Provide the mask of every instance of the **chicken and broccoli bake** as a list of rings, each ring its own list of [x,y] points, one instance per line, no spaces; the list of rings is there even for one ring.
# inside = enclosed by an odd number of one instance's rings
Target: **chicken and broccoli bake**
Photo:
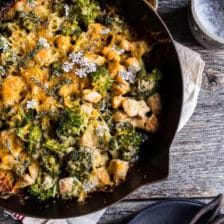
[[[161,110],[160,96],[158,92],[159,83],[162,76],[161,72],[156,68],[148,70],[142,56],[150,53],[151,48],[145,40],[137,38],[135,34],[117,13],[115,8],[106,5],[104,1],[82,0],[18,0],[0,22],[0,164],[0,190],[1,196],[6,196],[24,191],[31,196],[41,201],[58,197],[65,199],[77,198],[80,202],[84,201],[88,194],[95,191],[113,188],[126,179],[128,171],[132,163],[137,160],[140,146],[146,140],[144,132],[156,132],[159,126],[159,118]]]

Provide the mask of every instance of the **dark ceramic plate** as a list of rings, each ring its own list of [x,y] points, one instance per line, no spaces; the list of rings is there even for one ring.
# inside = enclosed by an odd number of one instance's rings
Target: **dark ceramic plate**
[[[195,201],[190,200],[178,199],[179,200],[173,199],[169,199],[171,200],[167,200],[157,203],[156,203],[150,206],[141,212],[132,220],[127,224],[189,224],[191,220],[194,216],[204,205],[203,203]],[[208,218],[208,217],[205,216],[198,224],[204,224]]]
[[[121,9],[128,23],[141,35],[147,36],[149,44],[154,44],[154,49],[151,53],[150,58],[150,64],[151,68],[159,67],[163,72],[164,76],[161,87],[161,91],[163,110],[163,128],[156,135],[150,135],[147,142],[141,146],[141,152],[139,161],[134,172],[131,172],[126,181],[113,191],[109,192],[97,192],[91,195],[84,204],[79,204],[74,200],[64,200],[58,199],[54,201],[49,201],[48,204],[39,204],[31,200],[23,202],[16,197],[12,197],[7,199],[0,199],[0,207],[5,209],[11,211],[28,216],[47,218],[66,218],[80,216],[105,208],[115,202],[119,201],[140,186],[167,178],[169,171],[169,149],[177,129],[182,105],[182,92],[183,90],[181,70],[178,56],[171,35],[163,22],[156,12],[150,6],[146,1],[140,0],[120,0],[121,5]],[[0,0],[0,6],[7,4],[11,1]],[[151,33],[154,32],[158,35],[153,40]],[[112,0],[107,1],[112,2]]]

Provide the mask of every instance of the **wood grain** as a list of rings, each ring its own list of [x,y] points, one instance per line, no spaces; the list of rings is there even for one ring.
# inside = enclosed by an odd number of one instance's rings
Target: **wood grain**
[[[220,193],[224,193],[224,87],[224,52],[220,52],[213,50],[208,50],[198,44],[193,38],[188,27],[187,15],[190,2],[189,0],[159,0],[159,7],[158,11],[170,30],[175,40],[187,46],[201,54],[206,63],[201,90],[199,95],[198,104],[194,113],[188,123],[177,135],[171,148],[170,169],[170,174],[168,180],[160,183],[143,186],[127,197],[126,200],[115,205],[108,209],[98,224],[115,223],[124,223],[134,214],[156,200],[173,197],[200,198],[200,199],[213,197]]]

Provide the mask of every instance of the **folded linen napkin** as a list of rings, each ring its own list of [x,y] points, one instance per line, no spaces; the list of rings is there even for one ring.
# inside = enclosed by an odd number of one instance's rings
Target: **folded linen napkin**
[[[199,54],[184,46],[178,43],[175,43],[176,48],[179,55],[180,60],[183,74],[184,90],[184,96],[183,107],[180,121],[178,131],[180,131],[187,122],[193,113],[197,103],[197,100],[200,89],[202,78],[202,74],[204,69],[205,63],[201,58],[200,54]],[[9,214],[13,219],[15,224],[15,220],[19,220],[24,224],[83,224],[96,224],[105,211],[105,209],[94,213],[87,215],[81,217],[61,220],[49,220],[39,219],[28,217],[24,217],[15,213],[3,212],[2,215],[9,221]],[[0,220],[4,220],[1,217],[1,212],[0,215]]]

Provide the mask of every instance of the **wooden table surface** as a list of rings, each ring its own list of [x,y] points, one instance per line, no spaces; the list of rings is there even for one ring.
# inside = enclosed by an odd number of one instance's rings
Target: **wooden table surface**
[[[208,50],[199,45],[193,38],[188,27],[187,16],[190,0],[159,0],[159,6],[158,11],[170,30],[175,40],[185,45],[201,54],[206,63],[201,90],[199,96],[197,107],[193,115],[187,124],[177,135],[172,145],[171,150],[170,173],[168,180],[160,183],[144,186],[135,191],[124,200],[108,208],[100,220],[98,224],[102,224],[125,223],[138,212],[152,203],[156,201],[168,198],[193,198],[206,201],[220,193],[224,193],[224,52],[219,52],[212,50]]]

